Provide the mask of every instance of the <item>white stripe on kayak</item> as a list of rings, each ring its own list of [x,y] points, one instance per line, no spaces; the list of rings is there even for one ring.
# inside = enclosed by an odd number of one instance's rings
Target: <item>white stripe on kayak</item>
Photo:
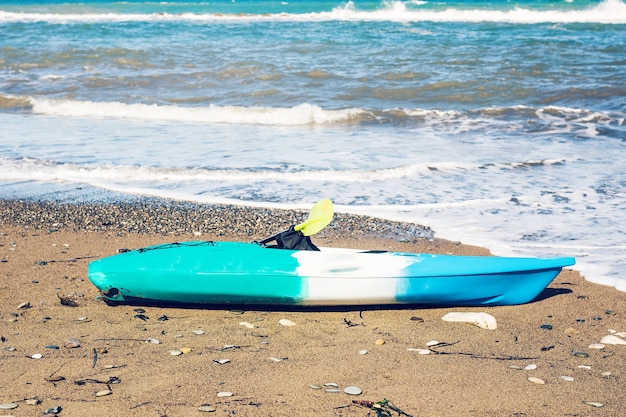
[[[416,261],[412,258],[383,253],[379,254],[363,253],[357,250],[336,248],[324,248],[320,252],[308,251],[296,251],[293,256],[298,260],[299,266],[296,271],[299,276],[307,278],[307,285],[304,303],[308,300],[313,301],[322,301],[361,300],[366,303],[374,301],[382,303],[387,302],[394,302],[397,296],[405,293],[408,281],[404,276],[403,269]]]

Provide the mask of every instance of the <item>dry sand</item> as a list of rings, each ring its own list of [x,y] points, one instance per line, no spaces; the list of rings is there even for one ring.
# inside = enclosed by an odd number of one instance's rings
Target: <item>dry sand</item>
[[[351,416],[404,415],[388,408],[372,409],[366,403],[388,400],[409,416],[620,416],[626,414],[626,346],[608,345],[602,350],[589,349],[611,330],[626,331],[626,294],[609,287],[588,283],[577,272],[563,271],[534,302],[522,306],[481,308],[294,310],[200,309],[144,307],[144,313],[135,306],[107,306],[87,279],[87,265],[91,259],[114,254],[118,248],[135,248],[164,242],[204,239],[251,239],[220,230],[198,235],[180,228],[176,233],[130,232],[110,223],[108,230],[93,230],[73,224],[15,220],[15,205],[0,206],[0,274],[0,404],[15,403],[18,408],[0,411],[0,415],[41,416],[51,407],[62,407],[59,416]],[[344,238],[338,229],[329,229],[313,238],[317,245],[461,254],[485,254],[486,250],[441,240],[377,238],[373,235]],[[469,324],[443,322],[442,317],[450,311],[488,312],[497,319],[498,329],[489,331]],[[449,344],[426,356],[408,348],[424,348],[431,339]],[[309,387],[336,382],[340,392],[335,393]],[[364,392],[357,397],[343,393],[346,386],[359,386]],[[73,293],[77,306],[62,305],[61,298]],[[187,354],[171,356],[169,350],[190,348]],[[80,347],[64,347],[69,339],[80,339]],[[296,326],[280,326],[280,319],[290,319]],[[530,383],[529,377],[541,378],[546,384]],[[198,411],[203,404],[216,409],[212,412]],[[97,398],[96,393],[109,389],[113,393]],[[535,364],[535,370],[513,370]],[[219,392],[232,392],[231,397],[218,397]],[[599,409],[583,401],[601,402]],[[240,325],[241,321],[256,326],[252,329]],[[160,344],[148,343],[149,338],[159,339]],[[223,358],[231,361],[224,364],[215,363]],[[51,207],[39,207],[49,214]]]

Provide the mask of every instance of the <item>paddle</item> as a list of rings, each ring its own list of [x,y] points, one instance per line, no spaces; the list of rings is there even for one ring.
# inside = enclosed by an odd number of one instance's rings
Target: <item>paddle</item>
[[[309,236],[319,232],[327,226],[332,220],[334,213],[333,205],[330,199],[324,199],[317,202],[312,208],[306,221],[295,226],[294,230],[302,232],[304,236]]]
[[[334,213],[334,209],[331,200],[327,199],[324,199],[317,202],[312,208],[306,221],[305,221],[293,227],[295,231],[300,231],[305,236],[309,236],[319,232],[327,226],[332,220]],[[258,242],[260,244],[264,244],[276,239],[280,233],[269,237]]]

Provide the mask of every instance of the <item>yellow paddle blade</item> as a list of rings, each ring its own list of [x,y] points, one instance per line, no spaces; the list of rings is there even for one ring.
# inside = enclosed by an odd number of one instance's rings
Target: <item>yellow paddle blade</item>
[[[295,226],[294,229],[297,231],[301,231],[305,236],[309,236],[319,232],[327,226],[332,220],[334,213],[334,209],[331,200],[327,199],[324,199],[317,202],[312,208],[306,221]]]

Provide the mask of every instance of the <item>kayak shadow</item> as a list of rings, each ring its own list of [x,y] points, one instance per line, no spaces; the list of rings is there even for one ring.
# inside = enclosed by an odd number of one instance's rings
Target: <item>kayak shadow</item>
[[[185,303],[167,302],[142,299],[135,300],[125,300],[124,302],[108,301],[104,302],[111,307],[124,307],[171,308],[189,310],[204,310],[237,311],[290,312],[353,312],[366,311],[389,310],[403,310],[426,309],[449,307],[443,305],[439,306],[431,305],[405,304],[354,305],[341,305],[317,306],[297,305],[231,303],[227,304],[211,303]]]
[[[530,303],[541,301],[555,297],[561,295],[574,293],[571,289],[565,288],[546,288],[534,299]]]
[[[392,310],[396,311],[403,310],[425,310],[458,307],[473,308],[498,307],[497,305],[481,304],[456,305],[436,304],[383,304],[345,305],[309,306],[305,305],[271,304],[229,303],[225,304],[213,303],[186,303],[166,302],[158,300],[151,300],[139,299],[127,299],[123,302],[105,301],[109,306],[116,307],[128,306],[162,308],[173,308],[191,310],[249,311],[282,312],[350,312]],[[526,304],[530,304],[573,292],[570,288],[546,288],[534,299]]]

